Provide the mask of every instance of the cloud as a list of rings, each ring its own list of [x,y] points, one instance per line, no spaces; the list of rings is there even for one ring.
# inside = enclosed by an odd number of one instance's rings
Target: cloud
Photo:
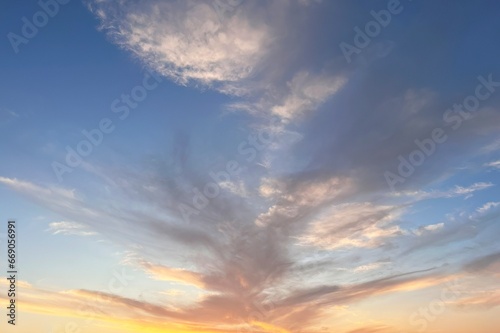
[[[432,191],[425,191],[421,190],[415,191],[409,191],[397,192],[392,195],[397,196],[407,196],[412,198],[416,200],[421,200],[443,198],[451,198],[465,195],[466,199],[471,197],[475,192],[485,190],[495,185],[490,182],[478,182],[466,187],[457,185],[453,188],[448,190]]]
[[[466,187],[456,186],[454,190],[452,190],[445,194],[446,197],[450,197],[456,195],[468,195],[474,192],[481,190],[483,190],[492,186],[493,186],[493,183],[480,182],[479,183],[475,183],[469,187]]]
[[[104,291],[82,290],[74,290],[52,291],[32,287],[27,289],[23,286],[23,302],[25,311],[55,316],[84,319],[84,325],[104,324],[119,329],[125,326],[145,329],[172,330],[188,333],[194,330],[209,333],[217,332],[211,327],[196,325],[192,326],[187,323],[174,323],[166,322],[165,317],[171,320],[185,318],[186,314],[176,311],[165,306],[116,295]],[[5,301],[5,295],[0,296]]]
[[[500,291],[496,290],[492,290],[494,291],[480,292],[473,296],[460,298],[451,304],[457,307],[464,309],[490,309],[495,307],[500,306]]]
[[[217,184],[223,189],[227,190],[236,195],[240,197],[248,197],[248,191],[244,182],[240,180],[238,181],[232,181],[234,182],[229,181],[221,182]]]
[[[371,326],[360,328],[346,332],[349,333],[381,333],[394,332],[394,328],[384,325],[377,325],[375,326]]]
[[[101,21],[102,26],[117,44],[132,52],[148,65],[160,73],[184,84],[192,81],[207,85],[224,82],[236,82],[250,77],[257,71],[260,63],[268,51],[273,38],[272,28],[258,16],[248,10],[244,10],[245,5],[230,7],[225,18],[221,16],[213,2],[209,1],[146,1],[139,3],[128,1],[117,3],[95,1],[89,3],[89,7]]]
[[[61,221],[59,222],[51,222],[49,225],[49,231],[56,235],[57,234],[71,235],[88,236],[96,235],[97,233],[89,230],[83,225],[73,222]]]
[[[298,72],[288,84],[289,92],[278,105],[274,106],[271,110],[272,114],[280,117],[285,122],[304,116],[306,112],[314,111],[330,97],[336,93],[344,86],[346,79],[342,77],[335,77],[324,75],[314,76],[307,72]]]
[[[276,325],[271,324],[264,322],[257,321],[253,321],[251,324],[255,326],[259,327],[265,330],[265,332],[282,333],[291,333],[290,331],[276,326]]]
[[[478,149],[477,134],[487,140],[498,132],[498,113],[493,107],[482,110],[462,128],[443,145],[402,185],[401,193],[388,194],[383,172],[397,168],[397,158],[416,149],[415,140],[427,138],[435,127],[444,126],[442,116],[451,97],[434,82],[441,77],[421,77],[423,73],[434,73],[441,66],[427,64],[428,53],[420,60],[421,45],[402,42],[412,50],[411,59],[398,46],[402,39],[373,44],[381,53],[365,64],[348,67],[334,50],[346,23],[342,11],[332,12],[338,19],[323,15],[332,28],[321,31],[308,1],[243,2],[220,15],[212,1],[109,0],[86,2],[112,41],[134,55],[142,63],[179,84],[212,89],[232,96],[231,109],[251,113],[258,129],[270,116],[279,119],[272,129],[277,138],[262,154],[261,168],[248,166],[249,172],[236,182],[219,183],[226,191],[185,222],[178,206],[193,203],[192,188],[202,188],[208,179],[198,172],[207,166],[192,161],[189,135],[176,135],[166,163],[162,160],[138,168],[124,166],[112,170],[84,163],[82,170],[97,178],[94,190],[87,192],[0,176],[0,182],[65,218],[50,225],[50,230],[61,235],[94,231],[138,255],[132,262],[158,282],[184,283],[204,290],[203,298],[176,308],[101,291],[75,290],[56,293],[37,291],[26,302],[37,311],[73,313],[78,303],[99,299],[105,306],[97,316],[104,320],[120,320],[124,323],[167,330],[212,330],[233,332],[244,324],[259,326],[258,330],[313,331],[325,317],[327,307],[359,302],[383,294],[409,291],[435,286],[450,278],[437,272],[448,264],[445,252],[429,251],[430,257],[409,256],[418,250],[454,245],[478,237],[497,215],[491,214],[496,203],[487,203],[475,212],[437,223],[431,221],[420,227],[404,218],[412,206],[420,200],[466,197],[495,186],[487,181],[442,190],[442,181],[460,173],[456,167],[466,153]],[[496,268],[497,258],[483,258],[467,267],[472,270]],[[441,14],[439,24],[429,25],[429,30],[447,40],[464,36],[443,33]],[[391,273],[392,267],[383,267],[389,249],[393,265],[403,273]],[[390,328],[379,326],[358,329],[352,332],[378,332]],[[331,284],[321,278],[339,270],[341,274]],[[414,27],[408,26],[401,33],[407,40]],[[442,266],[434,271],[426,268],[437,260]],[[254,321],[254,312],[264,310],[263,318]],[[217,154],[206,150],[207,161]],[[441,53],[449,60],[448,48],[444,47]],[[450,90],[455,98],[462,86]],[[103,180],[107,185],[105,196],[101,194]],[[319,110],[327,103],[331,110]],[[496,150],[496,143],[486,151]]]
[[[401,214],[400,208],[395,206],[377,206],[368,202],[363,203],[348,203],[335,206],[323,213],[322,216],[312,222],[309,228],[304,235],[299,238],[300,244],[317,246],[331,250],[340,248],[351,247],[371,248],[383,245],[386,240],[397,236],[402,235],[403,231],[400,227],[394,224]]]
[[[500,252],[495,252],[497,253],[492,253],[475,259],[470,262],[464,266],[465,271],[473,273],[482,273],[486,272],[499,275],[500,273]]]
[[[316,209],[325,203],[341,197],[352,190],[353,184],[352,180],[335,177],[328,179],[305,179],[301,181],[288,182],[284,179],[278,179],[264,178],[259,188],[259,192],[262,197],[271,199],[273,203],[266,212],[259,215],[256,224],[261,226],[275,223],[279,224],[285,218],[292,218],[304,216],[307,211]]]
[[[35,198],[43,192],[43,203],[74,223],[53,224],[54,230],[81,230],[75,223],[87,226],[137,253],[126,262],[142,269],[155,280],[187,284],[202,289],[205,296],[188,304],[178,304],[176,309],[167,308],[117,295],[97,294],[86,291],[66,293],[65,297],[73,296],[81,298],[98,297],[122,318],[128,318],[133,315],[147,313],[154,325],[161,319],[209,328],[224,324],[233,327],[247,323],[257,324],[250,319],[256,307],[266,307],[265,319],[257,322],[271,323],[283,329],[292,331],[312,325],[321,318],[325,305],[355,302],[387,292],[418,289],[437,282],[433,277],[409,279],[395,275],[387,280],[373,280],[355,284],[342,284],[331,286],[313,286],[302,291],[296,289],[295,279],[338,267],[338,262],[323,259],[324,265],[315,265],[311,270],[297,271],[298,256],[290,254],[290,246],[296,246],[297,239],[325,250],[347,247],[364,249],[379,246],[404,232],[396,223],[403,211],[403,207],[365,202],[335,203],[354,186],[349,179],[333,178],[327,180],[275,178],[262,180],[258,198],[270,201],[272,206],[282,209],[297,207],[297,219],[293,222],[279,211],[271,211],[269,224],[255,225],[250,218],[231,223],[221,231],[209,220],[189,225],[178,224],[170,215],[155,215],[156,209],[135,210],[128,207],[129,196],[114,195],[113,210],[98,209],[86,201],[83,194],[61,188],[48,189],[28,182],[2,180],[7,184]],[[154,207],[161,202],[166,213],[176,204],[160,194],[172,186],[155,178],[146,181],[141,175],[126,174],[126,184],[119,180],[125,175],[115,171],[104,175],[110,179],[108,191],[113,194],[118,187],[128,189],[120,194],[129,193],[138,207],[147,201],[147,207]],[[200,252],[183,252],[192,270],[173,264],[164,264],[165,253],[178,252],[173,244],[178,244],[187,249],[197,246],[204,249]],[[371,272],[379,268],[374,259],[371,264],[357,266],[357,272]],[[150,196],[151,192],[146,188],[152,183],[156,188],[157,196]],[[310,302],[319,302],[318,308],[302,307]],[[220,214],[224,211],[214,206],[207,211]],[[79,212],[87,212],[75,220],[76,206]],[[104,218],[109,224],[100,223]],[[291,227],[295,222],[297,229]]]
[[[202,275],[198,273],[189,271],[185,269],[173,268],[168,267],[161,265],[156,265],[143,260],[139,262],[140,267],[150,274],[155,279],[175,282],[192,285],[200,288],[204,288],[205,286]]]
[[[426,232],[430,232],[442,229],[444,227],[444,223],[439,223],[430,225],[424,226],[422,226],[412,232],[418,236],[419,236],[425,233]]]
[[[116,44],[129,51],[149,67],[179,84],[213,88],[227,95],[247,96],[247,100],[230,103],[228,108],[234,110],[244,110],[253,114],[279,116],[285,124],[312,112],[342,88],[347,80],[346,75],[325,69],[318,73],[308,68],[291,72],[283,58],[289,56],[291,43],[300,43],[293,31],[300,28],[291,26],[289,21],[296,15],[294,8],[302,5],[286,1],[270,3],[262,2],[225,3],[222,7],[217,1],[187,1],[175,0],[169,1],[149,0],[138,3],[130,0],[118,2],[87,0],[87,6],[101,22],[101,27]]]
[[[485,167],[496,168],[496,169],[500,169],[500,160],[496,160],[498,161],[494,161],[484,164]]]
[[[481,214],[483,214],[491,210],[500,205],[500,202],[487,202],[482,206],[477,209],[477,212]]]
[[[390,293],[417,290],[439,285],[451,280],[454,277],[435,274],[422,274],[433,270],[430,269],[419,272],[410,272],[403,274],[399,274],[355,284],[340,286],[342,285],[323,285],[307,287],[301,289],[297,289],[281,300],[277,304],[278,307],[291,307],[300,304],[306,304],[318,306],[323,305],[339,305],[357,302],[378,295]]]
[[[431,232],[422,232],[417,237],[406,239],[405,244],[406,250],[399,255],[407,255],[414,251],[432,248],[445,247],[464,242],[479,241],[483,236],[488,235],[487,228],[495,228],[493,221],[498,218],[499,214],[498,210],[481,210],[483,206],[468,213],[465,211],[459,211],[454,214],[449,214],[442,227],[437,228]]]
[[[356,267],[353,271],[356,272],[365,272],[378,269],[379,268],[383,266],[388,263],[382,262],[375,262],[377,263],[372,263]]]
[[[23,289],[30,289],[34,287],[29,283],[27,281],[21,280],[17,280],[16,282],[17,286],[18,286]],[[10,286],[10,282],[6,279],[2,279],[1,281],[0,279],[0,285],[2,285],[6,287]]]
[[[177,297],[185,294],[185,292],[181,290],[174,289],[171,289],[161,292],[160,293],[165,295],[169,297]]]
[[[62,199],[71,200],[76,200],[75,190],[73,189],[70,190],[56,187],[44,188],[39,187],[29,182],[20,180],[14,178],[0,177],[0,182],[10,187],[19,192],[26,194],[36,193],[42,197],[51,197],[56,196]]]
[[[498,139],[485,146],[480,149],[480,152],[484,154],[487,154],[500,150],[500,139]]]
[[[11,110],[4,108],[0,108],[0,125],[4,125],[9,123],[13,121],[14,119],[19,118],[20,115],[17,113]]]

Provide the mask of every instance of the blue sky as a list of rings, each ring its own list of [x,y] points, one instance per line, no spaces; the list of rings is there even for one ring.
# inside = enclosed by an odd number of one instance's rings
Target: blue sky
[[[2,3],[0,106],[0,204],[0,218],[18,220],[21,306],[18,327],[0,323],[9,331],[30,332],[36,327],[46,327],[47,332],[63,332],[67,325],[76,325],[81,332],[245,332],[348,332],[495,332],[499,306],[500,251],[498,244],[500,161],[500,48],[497,41],[499,3],[492,1],[473,2],[276,0],[272,1],[107,1],[47,2],[57,11],[23,44],[12,43],[12,33],[23,39],[23,25],[43,10],[39,2]],[[451,282],[460,290],[452,299],[441,299]],[[100,303],[107,311],[80,311],[88,304]],[[70,149],[80,156],[77,167],[67,162]],[[389,15],[384,24],[374,22],[374,16]],[[442,313],[431,308],[437,302],[447,310]],[[430,307],[431,318],[418,311]],[[94,145],[84,131],[94,133]],[[0,300],[6,301],[3,283]],[[379,30],[369,32],[370,23]]]

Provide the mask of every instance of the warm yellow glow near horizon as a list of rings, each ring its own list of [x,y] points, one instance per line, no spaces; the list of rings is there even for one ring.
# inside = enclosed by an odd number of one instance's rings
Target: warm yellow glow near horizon
[[[53,317],[57,317],[61,319],[66,319],[66,323],[62,327],[64,333],[64,326],[70,331],[81,328],[80,324],[88,329],[95,329],[98,327],[100,333],[106,333],[105,327],[112,331],[127,332],[161,333],[193,333],[197,332],[204,333],[220,333],[220,331],[215,331],[211,329],[202,329],[198,328],[194,329],[182,324],[167,324],[147,322],[141,320],[125,319],[119,319],[108,316],[102,316],[89,318],[84,315],[68,311],[61,313],[60,308],[57,311],[44,309],[43,307],[30,305],[32,306],[24,307],[24,309],[30,312]],[[83,323],[77,323],[76,321],[80,322],[83,321]],[[59,333],[57,330],[53,333]]]
[[[277,333],[291,333],[291,332],[287,330],[271,324],[263,322],[258,321],[254,321],[250,324],[260,327],[268,332]]]
[[[485,311],[480,313],[463,313],[458,321],[456,317],[459,305],[479,306],[492,303],[497,297],[495,293],[478,293],[473,298],[474,302],[468,301],[473,297],[460,291],[480,288],[483,284],[492,282],[481,277],[474,280],[458,274],[425,277],[411,281],[404,281],[394,286],[373,292],[371,298],[352,302],[348,305],[332,305],[330,309],[335,313],[324,312],[322,320],[325,327],[334,327],[338,333],[365,332],[376,332],[390,333],[397,332],[416,333],[426,316],[420,314],[420,309],[427,309],[439,321],[427,320],[425,325],[432,329],[438,328],[444,332],[451,330],[455,332],[470,333],[466,328],[482,318],[483,333],[496,333],[494,324],[498,310]],[[208,321],[193,311],[190,316],[169,307],[132,299],[85,290],[51,291],[44,290],[20,281],[24,288],[23,293],[22,312],[38,316],[39,323],[50,322],[57,323],[52,333],[65,333],[69,330],[80,329],[82,333],[97,331],[101,333],[122,333],[135,332],[158,333],[232,333],[237,332],[243,322],[234,322],[226,323],[224,319],[212,318]],[[272,322],[252,321],[249,323],[255,332],[264,333],[296,333]],[[433,314],[432,303],[440,300],[440,297],[454,295],[442,291],[454,287],[458,292],[454,298],[447,298],[445,311],[440,315]],[[286,310],[290,313],[299,313],[307,309],[303,306],[297,306]],[[18,333],[31,333],[26,326],[18,326]],[[413,324],[410,319],[411,313],[419,313]],[[420,290],[421,294],[416,298],[414,294]],[[29,327],[38,327],[30,321]],[[172,311],[172,315],[167,315],[163,312]],[[0,296],[0,300],[6,301],[6,297]]]

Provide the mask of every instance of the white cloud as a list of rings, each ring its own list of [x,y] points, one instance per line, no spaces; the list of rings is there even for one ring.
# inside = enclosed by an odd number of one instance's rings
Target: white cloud
[[[303,71],[296,74],[288,84],[289,92],[278,105],[274,106],[271,110],[273,114],[282,118],[286,122],[298,117],[302,116],[307,112],[313,111],[339,90],[342,88],[346,81],[345,78],[326,75],[313,75],[307,72]]]
[[[347,178],[332,177],[331,179],[311,182],[304,182],[295,186],[293,189],[287,189],[287,185],[280,180],[268,178],[264,178],[258,191],[262,197],[275,200],[277,203],[270,206],[266,212],[259,215],[256,224],[261,226],[269,224],[276,218],[288,217],[288,218],[297,216],[301,210],[317,206],[334,199],[347,192],[353,189],[353,181]]]
[[[364,265],[359,266],[354,269],[353,272],[359,273],[360,272],[365,272],[378,269],[379,268],[389,263],[385,262],[374,262],[376,263],[372,263]]]
[[[483,166],[488,167],[500,169],[500,160],[495,161],[484,164],[486,165]]]
[[[43,198],[52,195],[60,197],[61,199],[72,200],[76,200],[75,189],[68,190],[68,189],[52,187],[48,188],[43,188],[26,181],[19,180],[16,178],[12,178],[0,177],[0,182],[22,193],[27,194],[34,194],[39,195]]]
[[[456,186],[453,191],[452,190],[445,194],[449,197],[451,197],[457,195],[465,195],[470,194],[477,191],[483,190],[492,186],[494,185],[491,183],[479,182],[467,187]]]
[[[159,1],[144,1],[136,4],[124,0],[118,9],[108,3],[98,2],[89,6],[101,20],[102,24],[118,44],[131,51],[147,64],[159,72],[184,84],[193,81],[206,85],[219,82],[234,82],[247,78],[253,74],[268,50],[272,39],[271,28],[256,16],[252,16],[239,5],[222,21],[212,3],[207,1],[178,1],[165,2]]]
[[[449,198],[461,196],[465,196],[467,198],[471,197],[475,192],[487,189],[495,185],[491,183],[482,182],[478,182],[466,187],[456,185],[454,188],[444,191],[425,191],[421,190],[417,191],[410,191],[398,192],[392,195],[397,196],[406,196],[414,198],[416,200],[434,199],[441,198]]]
[[[78,223],[74,222],[61,221],[59,222],[53,222],[49,224],[49,228],[48,230],[55,234],[73,235],[86,236],[96,235],[98,233],[91,231],[89,231],[87,227]]]
[[[497,139],[497,140],[481,148],[480,152],[484,154],[486,154],[494,152],[498,150],[500,150],[500,139]]]
[[[246,95],[260,96],[264,99],[256,103],[240,102],[233,103],[228,107],[233,110],[244,110],[251,113],[271,113],[279,117],[286,123],[309,112],[313,111],[339,90],[346,81],[345,77],[326,73],[314,74],[307,71],[296,72],[292,79],[285,85],[284,77],[267,77],[271,71],[281,72],[280,65],[282,57],[289,50],[283,39],[290,27],[283,22],[283,17],[293,15],[289,10],[291,4],[286,1],[263,3],[246,2],[228,9],[223,18],[212,1],[175,0],[171,1],[152,0],[137,2],[126,0],[117,3],[105,1],[90,0],[89,9],[100,19],[102,26],[115,43],[130,51],[150,68],[184,86],[189,83],[214,88],[225,94],[241,96]],[[293,72],[283,75],[288,79]]]
[[[232,193],[240,197],[248,197],[248,191],[245,184],[242,180],[238,180],[240,181],[227,181],[218,183],[219,186],[223,189],[227,190]]]
[[[418,236],[422,235],[423,234],[426,232],[431,232],[439,230],[443,228],[444,227],[444,223],[438,223],[436,224],[435,224],[423,226],[415,230],[413,230],[413,233]]]
[[[280,194],[281,193],[279,180],[278,182],[277,180],[270,178],[266,178],[262,179],[261,184],[259,188],[259,192],[262,197],[269,198]]]
[[[500,205],[500,202],[488,202],[484,204],[484,205],[477,209],[477,212],[481,214],[485,213],[490,210]]]
[[[397,225],[392,225],[401,215],[401,210],[394,206],[388,206],[376,205],[366,202],[364,203],[350,203],[338,205],[329,210],[316,220],[312,222],[304,235],[299,238],[299,242],[303,245],[311,245],[328,249],[335,249],[348,247],[371,248],[382,245],[386,239],[400,235],[405,232]]]

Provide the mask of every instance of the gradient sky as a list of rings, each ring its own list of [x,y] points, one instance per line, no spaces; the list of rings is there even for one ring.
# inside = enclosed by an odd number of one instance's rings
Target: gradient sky
[[[119,0],[74,0],[56,5],[50,0],[52,13],[31,37],[12,43],[13,34],[23,39],[23,26],[43,9],[36,1],[3,1],[1,6],[0,81],[0,221],[18,220],[18,315],[16,328],[8,325],[2,313],[1,332],[82,333],[170,332],[387,333],[498,333],[500,313],[500,191],[500,45],[498,41],[500,4],[496,1],[363,1]],[[369,38],[355,37],[382,11],[391,15]],[[6,271],[6,222],[0,231],[1,275]],[[1,279],[0,298],[5,312],[7,283]],[[84,133],[93,133],[95,142],[90,144]]]

